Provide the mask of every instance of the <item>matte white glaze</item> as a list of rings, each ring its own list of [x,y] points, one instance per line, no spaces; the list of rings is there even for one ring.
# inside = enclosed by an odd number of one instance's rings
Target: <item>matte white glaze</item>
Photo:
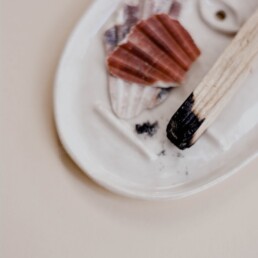
[[[223,180],[233,174],[241,166],[257,155],[258,146],[257,135],[257,122],[252,119],[253,114],[257,114],[257,106],[254,93],[243,87],[243,92],[234,101],[223,115],[192,149],[181,152],[166,139],[165,130],[168,120],[198,83],[230,41],[231,37],[215,30],[200,17],[197,1],[190,0],[185,2],[185,6],[180,19],[195,38],[203,53],[200,59],[193,67],[187,78],[185,87],[178,89],[174,89],[168,101],[152,111],[146,111],[139,117],[122,123],[117,126],[109,122],[96,112],[96,106],[99,102],[105,109],[105,116],[112,114],[107,87],[107,78],[103,46],[101,40],[104,26],[119,5],[120,0],[107,1],[103,0],[96,0],[92,6],[82,19],[69,41],[62,58],[56,80],[55,95],[55,115],[59,134],[65,148],[78,165],[96,181],[113,191],[132,196],[147,199],[179,198],[201,191]],[[148,121],[152,122],[159,121],[159,129],[157,134],[151,138],[133,133],[135,124]],[[154,154],[157,158],[151,161],[147,154],[142,155],[141,147],[135,147],[135,144],[128,144],[128,138],[124,128],[136,137],[141,146],[145,147],[148,153]],[[248,82],[249,90],[258,79],[258,70],[254,67]],[[224,140],[229,139],[225,147],[220,141],[223,137],[217,134],[223,130]],[[236,111],[234,105],[243,106],[249,113],[240,108]],[[253,103],[251,110],[249,103]],[[165,156],[161,153],[165,149]],[[245,121],[244,127],[241,120]]]
[[[256,1],[252,0],[239,1],[233,0],[200,0],[199,3],[200,12],[205,22],[215,29],[219,31],[224,33],[233,34],[237,32],[244,22],[249,16],[252,11],[257,8],[258,4]],[[219,12],[223,12],[227,16],[224,18],[219,18]]]

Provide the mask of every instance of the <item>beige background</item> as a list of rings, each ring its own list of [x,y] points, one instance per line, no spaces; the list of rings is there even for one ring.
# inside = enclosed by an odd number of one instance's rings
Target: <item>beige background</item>
[[[99,258],[103,257],[122,258],[171,258],[215,258],[219,257],[242,258],[258,258],[258,159],[252,163],[231,179],[201,194],[179,201],[159,203],[137,201],[117,196],[92,183],[70,160],[60,146],[55,130],[52,112],[52,93],[54,76],[61,53],[66,40],[77,21],[87,7],[90,1],[84,0],[1,0],[1,69],[0,148],[1,190],[0,258],[73,258],[82,257]]]

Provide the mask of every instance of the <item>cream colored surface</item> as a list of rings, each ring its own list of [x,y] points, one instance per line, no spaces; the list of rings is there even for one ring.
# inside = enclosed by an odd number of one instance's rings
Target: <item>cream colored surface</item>
[[[253,162],[238,174],[227,181],[207,191],[187,199],[172,202],[154,203],[127,199],[110,193],[91,182],[71,161],[60,146],[55,130],[52,111],[52,93],[54,76],[60,55],[67,38],[75,24],[90,2],[86,0],[41,1],[37,0],[1,0],[1,44],[0,145],[0,167],[1,171],[0,188],[1,219],[0,224],[0,257],[7,258],[68,258],[81,257],[100,258],[104,257],[121,258],[172,258],[215,258],[219,257],[242,258],[258,258],[258,235],[258,160]]]

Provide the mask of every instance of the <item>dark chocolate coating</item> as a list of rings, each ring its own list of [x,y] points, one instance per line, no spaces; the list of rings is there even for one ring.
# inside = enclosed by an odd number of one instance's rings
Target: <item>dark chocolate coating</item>
[[[171,119],[167,127],[167,136],[170,141],[176,145],[179,149],[183,150],[192,146],[193,144],[192,140],[194,136],[194,135],[199,128],[201,126],[205,119],[199,119],[198,117],[192,110],[194,103],[194,95],[193,92],[178,110]]]

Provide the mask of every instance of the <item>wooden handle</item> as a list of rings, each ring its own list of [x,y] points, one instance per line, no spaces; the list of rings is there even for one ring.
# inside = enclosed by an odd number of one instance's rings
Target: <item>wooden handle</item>
[[[181,149],[187,148],[193,145],[214,121],[232,98],[247,75],[255,58],[258,54],[258,9],[251,18],[246,23],[242,28],[229,46],[217,61],[213,67],[194,91],[179,109],[172,118],[167,128],[167,136],[173,143]]]

